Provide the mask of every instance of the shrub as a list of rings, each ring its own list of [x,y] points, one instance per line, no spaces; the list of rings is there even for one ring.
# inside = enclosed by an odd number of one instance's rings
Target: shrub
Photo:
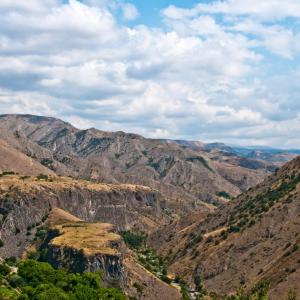
[[[210,243],[213,242],[213,238],[214,237],[210,236],[206,239],[206,243]]]
[[[0,239],[0,248],[4,246],[4,243],[2,239]]]
[[[137,291],[138,294],[142,294],[143,292],[144,287],[140,284],[136,282],[133,284],[133,286]]]
[[[4,171],[3,173],[2,171],[2,176],[11,175],[15,175],[15,172],[11,171]]]
[[[165,275],[161,275],[163,276],[160,276],[160,279],[165,282],[165,283],[170,284],[172,283],[172,279]]]
[[[300,247],[296,244],[294,244],[291,251],[294,252],[298,250],[299,248]]]
[[[15,266],[17,262],[17,258],[15,256],[11,256],[11,257],[5,259],[5,262],[10,266]]]
[[[228,233],[228,232],[224,230],[225,231],[222,231],[220,235],[223,240],[226,240],[227,239],[229,234]]]
[[[221,192],[217,192],[216,195],[220,197],[222,197],[226,199],[232,199],[232,197],[225,191],[219,191]]]
[[[8,280],[10,285],[14,288],[19,287],[24,283],[23,278],[20,276],[16,274],[14,274],[10,276]]]
[[[5,264],[1,264],[0,267],[0,275],[4,276],[8,275],[11,271],[9,267],[10,266],[8,266]]]
[[[35,177],[39,180],[43,180],[47,181],[48,179],[48,175],[43,174],[39,174],[39,175]]]
[[[234,226],[230,226],[229,231],[232,232],[240,232],[240,227],[236,225]]]
[[[140,234],[135,233],[128,231],[124,231],[120,233],[124,240],[127,245],[131,248],[137,249],[141,247],[144,244],[145,240],[145,236]]]
[[[0,299],[5,300],[13,300],[17,299],[17,295],[15,291],[7,287],[1,286],[0,289]]]

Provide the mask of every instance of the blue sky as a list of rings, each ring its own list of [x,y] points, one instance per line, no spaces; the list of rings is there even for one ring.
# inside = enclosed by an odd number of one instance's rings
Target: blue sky
[[[157,0],[153,1],[99,0],[33,0],[21,1],[1,0],[0,5],[0,113],[27,113],[53,116],[64,119],[81,128],[95,127],[104,130],[119,130],[138,133],[148,137],[216,141],[242,145],[260,145],[289,148],[300,148],[300,138],[298,133],[300,126],[300,0],[235,0],[201,1]]]
[[[141,22],[150,26],[161,26],[162,21],[160,17],[160,14],[163,9],[171,5],[175,5],[179,7],[191,7],[196,4],[200,2],[196,0],[161,0],[145,1],[133,0],[135,1],[130,1],[138,8],[141,17],[137,19],[135,23],[141,23]]]

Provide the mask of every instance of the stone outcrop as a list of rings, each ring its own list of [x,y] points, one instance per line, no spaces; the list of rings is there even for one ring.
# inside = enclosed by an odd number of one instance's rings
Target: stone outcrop
[[[101,272],[103,275],[103,280],[110,286],[121,287],[124,292],[132,298],[152,300],[160,299],[169,300],[177,300],[181,299],[179,291],[175,288],[165,283],[148,271],[138,263],[119,235],[114,233],[114,228],[111,224],[99,223],[91,223],[85,222],[58,208],[52,210],[47,221],[49,228],[48,234],[44,241],[40,246],[40,250],[46,250],[46,257],[48,262],[55,267],[59,268],[63,268],[75,273],[82,273],[87,271],[94,272]],[[137,285],[141,288],[136,289]]]
[[[84,220],[94,222],[98,221],[111,223],[115,225],[117,230],[128,230],[134,228],[139,230],[148,231],[167,221],[167,218],[164,212],[165,202],[161,195],[156,191],[147,187],[130,185],[116,185],[96,184],[84,181],[78,181],[67,178],[58,177],[52,178],[47,181],[34,178],[21,179],[17,176],[1,177],[0,192],[0,237],[4,242],[4,247],[0,248],[0,256],[4,257],[13,255],[17,256],[21,254],[28,243],[34,236],[36,227],[47,219],[48,215],[52,208],[58,207],[70,212],[77,217]]]

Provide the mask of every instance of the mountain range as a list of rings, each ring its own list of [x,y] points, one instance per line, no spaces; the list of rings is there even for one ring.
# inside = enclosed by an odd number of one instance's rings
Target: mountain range
[[[59,119],[29,115],[0,115],[0,256],[4,259],[10,256],[26,257],[34,250],[42,258],[56,267],[63,267],[75,272],[103,269],[107,285],[117,285],[131,298],[157,300],[161,291],[165,300],[180,299],[179,289],[184,299],[224,299],[242,288],[245,294],[255,298],[265,286],[270,299],[284,299],[289,294],[300,293],[298,283],[300,279],[300,197],[300,158],[297,150],[282,150],[263,148],[248,148],[228,146],[224,144],[177,140],[148,139],[136,134],[120,132],[107,132],[94,129],[81,130]],[[97,236],[97,229],[104,233]]]
[[[147,139],[135,134],[129,134],[122,132],[106,132],[94,129],[80,130],[65,122],[52,118],[27,115],[1,115],[0,120],[0,141],[3,146],[1,152],[8,158],[0,161],[2,170],[13,170],[20,173],[36,174],[41,173],[51,173],[109,183],[130,183],[146,185],[158,190],[166,196],[172,212],[179,214],[209,205],[216,206],[227,201],[222,195],[234,197],[261,181],[285,161],[295,157],[295,153],[285,153],[271,152],[258,159],[259,154],[245,155],[238,155],[234,149],[219,143],[213,144],[206,144],[199,142],[176,141]],[[24,160],[30,160],[31,169],[21,167]],[[15,163],[17,155],[19,163]]]

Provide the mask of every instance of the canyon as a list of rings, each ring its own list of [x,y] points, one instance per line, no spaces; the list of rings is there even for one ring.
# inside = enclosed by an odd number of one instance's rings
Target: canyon
[[[186,290],[186,297],[226,297],[233,294],[242,287],[248,293],[258,286],[268,283],[268,294],[271,300],[282,299],[290,292],[300,293],[298,286],[300,265],[299,247],[300,217],[299,203],[300,161],[296,151],[288,152],[260,150],[250,150],[231,147],[219,143],[207,144],[201,142],[146,139],[139,135],[121,132],[106,132],[94,129],[80,130],[65,122],[52,118],[27,115],[1,115],[0,120],[0,235],[1,243],[0,256],[3,260],[12,256],[26,257],[33,251],[46,251],[46,261],[56,268],[64,268],[71,272],[102,271],[107,284],[121,288],[128,296],[140,299],[180,299]],[[125,243],[124,232],[143,239],[142,249],[137,249]],[[151,259],[163,263],[163,273],[152,270]],[[39,235],[43,230],[46,234],[40,240]],[[145,257],[145,253],[150,253],[150,258]]]

